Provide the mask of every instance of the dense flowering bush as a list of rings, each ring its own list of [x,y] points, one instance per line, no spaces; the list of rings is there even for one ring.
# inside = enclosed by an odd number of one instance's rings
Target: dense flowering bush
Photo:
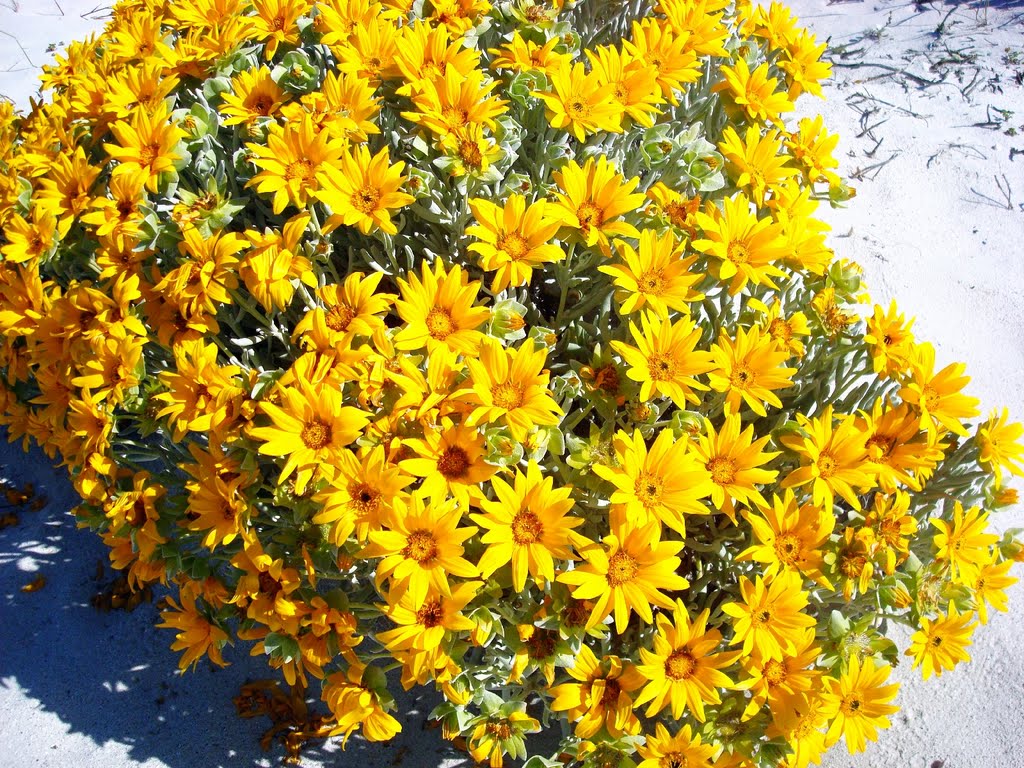
[[[31,438],[66,465],[82,498],[77,518],[100,534],[136,589],[160,582],[171,590],[162,615],[185,669],[240,638],[282,673],[293,694],[257,684],[240,701],[250,714],[319,693],[330,714],[278,725],[293,752],[305,737],[344,734],[385,741],[401,729],[388,687],[434,683],[445,699],[432,716],[480,762],[533,754],[527,734],[548,728],[563,737],[552,757],[531,756],[531,766],[807,766],[843,736],[853,752],[888,724],[898,687],[887,680],[900,652],[884,633],[890,620],[917,628],[907,652],[929,677],[966,660],[971,630],[1001,609],[1019,542],[987,532],[989,512],[1016,501],[1005,475],[1022,473],[1022,429],[997,412],[981,423],[961,364],[941,367],[895,307],[871,309],[855,265],[833,258],[816,206],[848,199],[822,119],[783,120],[803,92],[820,95],[824,48],[780,5],[684,0],[643,3],[453,0],[121,0],[103,36],[73,45],[42,78],[53,98],[20,117],[4,106],[0,139],[0,317],[5,425],[12,438]]]

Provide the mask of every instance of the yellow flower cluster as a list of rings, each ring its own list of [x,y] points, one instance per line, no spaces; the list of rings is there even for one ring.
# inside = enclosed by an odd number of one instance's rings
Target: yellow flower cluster
[[[1024,429],[1003,410],[979,425],[962,364],[941,366],[896,308],[869,307],[856,266],[833,258],[816,206],[848,198],[821,118],[784,122],[801,93],[821,94],[824,49],[783,6],[712,0],[660,0],[637,11],[598,0],[120,0],[102,36],[72,45],[42,77],[50,96],[22,116],[0,105],[0,411],[9,436],[33,441],[65,464],[82,499],[76,515],[101,535],[136,589],[160,582],[172,592],[161,615],[186,668],[204,659],[225,665],[224,645],[248,640],[299,694],[314,684],[330,713],[310,735],[389,739],[401,729],[387,689],[392,668],[405,689],[432,682],[445,699],[433,716],[482,763],[532,755],[528,734],[553,717],[570,725],[557,754],[583,766],[807,766],[842,737],[855,752],[889,723],[897,686],[886,681],[899,651],[882,633],[886,619],[917,628],[908,652],[927,678],[964,660],[971,630],[1002,609],[1019,542],[987,532],[989,513],[1017,499],[1004,480],[1024,472]]]

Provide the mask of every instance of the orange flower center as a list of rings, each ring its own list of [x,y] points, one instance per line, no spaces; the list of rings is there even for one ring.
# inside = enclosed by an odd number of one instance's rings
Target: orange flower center
[[[491,389],[491,394],[494,405],[505,410],[513,410],[520,407],[523,403],[524,395],[523,387],[513,382],[507,382],[494,385]]]
[[[325,319],[325,323],[328,328],[337,332],[344,332],[356,315],[355,311],[350,307],[344,304],[339,304],[331,307],[327,313]]]
[[[639,566],[635,558],[626,552],[620,550],[610,557],[606,580],[611,587],[616,587],[633,580],[639,570]]]
[[[462,127],[466,124],[468,117],[468,112],[464,109],[454,106],[447,106],[442,108],[441,115],[443,121],[452,130]]]
[[[647,508],[654,507],[659,505],[664,486],[664,481],[662,477],[646,471],[642,471],[638,476],[635,482],[634,488],[634,492],[637,498],[643,506]]]
[[[521,545],[528,545],[534,543],[540,539],[543,534],[543,526],[540,520],[536,514],[529,510],[522,510],[515,515],[511,524],[512,538],[515,543]]]
[[[437,471],[447,479],[464,478],[471,463],[465,450],[458,446],[449,446],[439,457],[437,463]]]
[[[645,272],[637,279],[638,287],[640,292],[657,296],[664,292],[665,284],[663,270],[659,269],[653,269]]]
[[[591,201],[586,201],[577,208],[576,214],[579,221],[580,230],[587,235],[592,227],[600,228],[603,223],[603,217],[604,213],[602,208],[600,208]]]
[[[828,479],[834,475],[838,467],[838,463],[833,455],[827,452],[822,452],[819,456],[817,463],[818,471],[821,478]]]
[[[788,673],[784,664],[771,658],[763,668],[763,677],[769,686],[779,686],[786,678]]]
[[[358,483],[349,486],[349,493],[352,500],[351,504],[357,511],[363,515],[373,512],[378,508],[381,495],[379,491],[365,483]]]
[[[607,707],[615,705],[621,692],[621,685],[615,680],[606,678],[604,690],[601,701],[602,705]]]
[[[756,377],[754,373],[747,364],[741,362],[736,365],[733,370],[730,377],[730,382],[733,387],[740,389],[745,389],[753,385]]]
[[[504,250],[511,261],[518,261],[527,255],[529,249],[527,240],[515,231],[504,235],[498,243],[499,250]]]
[[[778,559],[783,563],[791,566],[795,564],[799,558],[801,547],[801,542],[799,538],[791,533],[786,533],[776,538],[774,548]]]
[[[468,140],[464,140],[460,142],[459,151],[459,156],[465,165],[471,168],[478,169],[482,167],[483,161],[483,157],[479,145],[475,142]]]
[[[652,353],[648,359],[648,368],[650,377],[654,381],[668,381],[673,379],[675,375],[677,365],[675,360],[672,356],[658,353]]]
[[[285,171],[285,181],[291,181],[297,179],[304,185],[312,183],[315,180],[316,168],[313,162],[308,159],[304,158],[288,164]]]
[[[712,476],[712,481],[723,486],[728,485],[734,482],[736,473],[736,467],[735,463],[731,458],[725,457],[714,457],[706,464],[706,468]]]
[[[448,309],[441,307],[432,307],[429,312],[426,319],[426,325],[430,336],[439,341],[442,341],[457,330],[456,326]]]
[[[506,720],[499,721],[491,721],[486,724],[486,732],[498,740],[506,740],[511,738],[512,734],[512,729]]]
[[[857,714],[861,707],[862,703],[860,696],[855,693],[843,698],[841,703],[840,708],[844,715],[849,716]]]
[[[750,253],[745,244],[737,242],[733,242],[729,244],[727,251],[727,259],[736,264],[746,264],[750,258]]]
[[[409,534],[406,545],[401,551],[402,556],[424,566],[428,565],[437,557],[438,551],[436,541],[432,533],[424,530],[416,530]]]
[[[416,616],[417,623],[427,628],[431,628],[437,626],[443,622],[444,614],[440,599],[434,598],[426,601],[424,605],[417,611]]]
[[[527,643],[527,649],[528,655],[531,659],[538,660],[546,659],[554,653],[556,642],[554,630],[535,629],[533,634]]]
[[[768,328],[769,335],[774,339],[778,341],[787,342],[791,340],[793,333],[793,329],[789,322],[780,318],[773,319]]]
[[[687,756],[679,752],[671,752],[662,756],[658,761],[659,768],[689,768],[689,760]]]
[[[762,607],[762,608],[751,613],[751,620],[752,624],[757,627],[763,626],[771,621],[772,615],[770,608],[766,607]]]
[[[160,153],[160,145],[156,143],[154,143],[140,147],[139,156],[139,164],[143,167],[149,167],[156,159]]]
[[[570,118],[576,120],[584,119],[590,116],[591,112],[590,105],[585,101],[579,98],[570,100],[566,105],[566,111]]]
[[[697,662],[687,648],[683,648],[675,651],[669,656],[665,663],[665,675],[671,679],[678,681],[687,679],[691,677],[697,668]]]
[[[308,448],[313,450],[317,450],[321,449],[330,443],[332,435],[330,426],[319,419],[315,419],[305,425],[301,433],[300,438],[303,444]]]
[[[367,185],[354,192],[351,199],[352,207],[364,215],[369,215],[376,211],[380,197],[380,191],[375,187]]]

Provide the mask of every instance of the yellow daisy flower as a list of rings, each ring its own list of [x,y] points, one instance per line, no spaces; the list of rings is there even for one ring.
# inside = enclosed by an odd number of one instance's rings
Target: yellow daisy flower
[[[723,79],[713,90],[720,93],[734,105],[747,121],[758,123],[772,122],[781,125],[780,113],[792,111],[795,107],[785,92],[777,91],[778,79],[768,75],[769,69],[768,63],[763,63],[751,73],[745,59],[740,56],[733,67],[723,64],[720,69]]]
[[[556,426],[563,415],[548,390],[550,373],[543,369],[547,352],[543,347],[537,348],[531,338],[525,339],[518,349],[505,349],[499,341],[491,337],[484,337],[479,348],[479,358],[466,359],[465,363],[469,371],[469,387],[456,393],[475,406],[465,422],[466,426],[505,423],[516,441],[523,442],[533,426]]]
[[[737,556],[738,561],[752,560],[766,565],[763,575],[770,577],[785,571],[798,573],[830,589],[832,585],[822,572],[824,546],[829,540],[837,522],[831,511],[812,504],[798,504],[792,490],[787,489],[782,497],[774,494],[772,504],[761,504],[759,513],[749,512],[745,513],[757,542]]]
[[[396,310],[406,325],[394,337],[395,347],[400,350],[416,350],[425,347],[429,353],[442,346],[468,356],[477,356],[484,334],[476,329],[490,318],[490,309],[474,305],[478,294],[479,282],[469,281],[467,273],[458,265],[453,265],[449,271],[438,258],[432,271],[425,259],[422,264],[422,279],[414,273],[409,273],[406,279],[398,278],[402,299],[395,302]]]
[[[971,507],[965,512],[960,501],[954,502],[953,518],[951,522],[938,517],[932,517],[929,521],[939,532],[934,535],[933,542],[936,549],[936,559],[949,563],[953,582],[968,585],[975,583],[980,574],[981,566],[989,561],[989,547],[998,541],[999,537],[995,534],[986,532],[989,514],[978,507]]]
[[[498,82],[484,82],[484,73],[475,69],[467,75],[460,74],[454,67],[448,69],[444,76],[420,82],[421,92],[412,98],[416,111],[401,112],[402,117],[431,131],[439,140],[471,124],[483,125],[493,132],[497,127],[496,119],[507,112],[507,102],[492,94]]]
[[[710,353],[715,365],[709,372],[709,384],[714,391],[726,393],[724,408],[726,414],[739,413],[742,406],[746,405],[756,414],[763,417],[767,415],[765,404],[781,409],[782,403],[774,391],[793,386],[792,377],[798,370],[781,365],[789,358],[788,352],[779,350],[772,340],[757,327],[746,330],[739,327],[735,339],[729,337],[724,329],[718,342],[711,347]]]
[[[683,547],[683,541],[661,541],[657,521],[643,526],[619,525],[599,543],[581,547],[580,552],[586,563],[558,575],[557,581],[570,585],[573,597],[578,600],[595,600],[587,625],[588,629],[601,623],[614,611],[616,632],[621,635],[626,630],[630,613],[635,611],[646,624],[653,623],[651,605],[671,609],[675,603],[662,591],[682,590],[690,585],[677,571],[681,561],[677,554]]]
[[[482,577],[486,578],[507,563],[511,563],[513,587],[518,594],[524,591],[528,573],[539,586],[555,580],[554,561],[574,560],[570,544],[586,540],[572,534],[572,529],[582,524],[584,519],[567,515],[574,504],[571,487],[554,488],[554,478],[542,476],[540,466],[530,460],[525,474],[516,469],[513,487],[497,477],[491,480],[497,501],[483,500],[480,505],[484,513],[470,515],[485,531],[480,542],[489,545],[477,563]]]
[[[290,204],[303,209],[320,189],[322,182],[318,174],[323,168],[340,166],[343,147],[341,140],[331,138],[327,131],[318,129],[306,115],[299,123],[290,122],[281,127],[275,123],[270,126],[266,146],[253,143],[245,145],[252,156],[251,162],[261,170],[246,184],[262,194],[272,194],[273,213],[280,214]]]
[[[781,227],[769,217],[759,219],[748,198],[741,192],[723,200],[722,210],[709,203],[706,212],[697,212],[695,217],[704,237],[692,241],[692,248],[713,258],[708,267],[710,272],[724,284],[728,283],[730,294],[735,295],[742,291],[748,282],[773,288],[778,288],[771,278],[784,277],[785,273],[772,263],[787,256],[787,246]]]
[[[685,766],[685,768],[711,768],[720,764],[716,761],[713,765],[712,760],[719,748],[716,744],[703,744],[699,733],[694,733],[690,724],[683,725],[673,737],[663,723],[657,722],[655,728],[655,733],[646,735],[643,745],[638,747],[637,752],[643,759],[636,768],[666,768],[666,766]]]
[[[376,565],[376,582],[379,588],[385,581],[389,582],[390,596],[396,601],[409,591],[412,609],[417,611],[424,606],[430,592],[438,592],[446,597],[453,596],[448,576],[470,579],[478,577],[478,569],[462,556],[464,551],[463,543],[477,532],[476,526],[458,528],[462,512],[455,500],[442,501],[434,497],[428,505],[421,495],[413,495],[404,499],[396,496],[391,509],[383,509],[381,516],[382,530],[369,532],[369,545],[358,554],[361,559],[382,558]]]
[[[766,193],[785,180],[799,174],[798,170],[788,165],[790,158],[781,152],[782,142],[777,130],[769,130],[762,136],[760,127],[755,125],[747,128],[745,135],[742,139],[732,125],[725,127],[718,147],[727,162],[727,169],[737,188],[748,188],[757,207],[763,206]]]
[[[398,626],[394,629],[377,633],[376,638],[388,651],[431,650],[440,648],[451,633],[469,631],[475,627],[475,623],[461,613],[475,596],[482,585],[480,581],[458,583],[448,596],[438,591],[429,590],[425,599],[421,604],[416,604],[412,591],[405,591],[392,603],[393,595],[388,595],[388,605],[380,606],[387,618]]]
[[[744,602],[731,602],[722,606],[722,611],[732,618],[734,634],[731,644],[742,644],[743,656],[757,654],[761,659],[773,658],[781,661],[786,654],[794,654],[807,628],[815,625],[815,619],[801,611],[808,605],[808,593],[803,590],[801,576],[791,571],[781,571],[773,577],[763,578],[759,574],[753,583],[745,575],[740,578],[740,590]]]
[[[622,50],[656,71],[656,83],[660,87],[662,97],[675,106],[679,103],[676,92],[682,90],[683,85],[698,81],[702,74],[702,66],[695,53],[687,47],[688,34],[676,35],[668,24],[659,19],[646,18],[641,21],[633,21],[631,38],[622,40]]]
[[[744,720],[754,717],[767,703],[774,717],[778,711],[786,709],[792,697],[808,693],[816,687],[822,673],[812,667],[822,650],[815,645],[815,633],[813,629],[805,629],[791,653],[785,653],[781,659],[753,655],[743,659],[743,671],[748,676],[739,686],[751,691],[752,697],[743,713]]]
[[[403,444],[413,450],[417,457],[403,460],[399,463],[403,470],[424,479],[420,487],[422,492],[434,498],[451,495],[458,499],[463,508],[480,505],[483,494],[480,486],[494,475],[499,467],[487,463],[484,458],[488,450],[484,436],[476,429],[444,419],[439,429],[427,429],[423,439],[406,439]]]
[[[835,744],[841,736],[845,736],[849,754],[864,751],[868,740],[877,741],[877,729],[890,727],[888,716],[898,711],[898,707],[887,703],[894,699],[898,691],[899,684],[885,684],[892,668],[869,657],[862,661],[854,654],[847,669],[838,680],[832,677],[823,678],[826,686],[823,695],[823,715],[832,721],[826,736],[826,744]]]
[[[961,390],[970,382],[970,377],[963,375],[966,367],[963,363],[953,363],[935,373],[935,349],[930,343],[925,342],[915,346],[911,359],[911,377],[899,391],[899,396],[906,402],[915,405],[921,416],[921,425],[932,435],[938,435],[941,426],[962,437],[968,437],[969,433],[961,422],[979,414],[979,399],[962,394]]]
[[[720,670],[732,664],[739,653],[713,653],[722,642],[722,634],[716,629],[707,630],[709,609],[702,611],[692,623],[684,603],[676,599],[671,622],[665,612],[657,615],[657,631],[653,638],[653,651],[640,647],[641,664],[636,667],[647,683],[633,704],[637,707],[649,702],[646,717],[653,717],[667,707],[671,707],[672,718],[679,720],[687,710],[700,722],[705,722],[704,704],[721,704],[721,699],[716,689],[733,687],[733,681]]]
[[[131,122],[119,121],[112,124],[110,130],[118,144],[104,143],[104,148],[110,157],[119,161],[113,172],[115,177],[125,174],[133,174],[141,172],[145,175],[145,187],[155,193],[159,186],[161,174],[173,171],[175,161],[182,159],[174,150],[178,143],[185,135],[185,131],[172,121],[166,106],[162,106],[151,113],[140,109],[135,111]]]
[[[484,199],[469,199],[469,205],[479,225],[468,226],[465,233],[480,240],[470,244],[467,249],[479,255],[479,266],[487,272],[495,272],[490,289],[495,294],[510,286],[517,287],[531,283],[533,269],[546,263],[561,261],[566,255],[559,246],[551,243],[561,224],[551,213],[550,204],[542,200],[527,205],[525,197],[513,192],[501,207]]]
[[[832,406],[828,405],[819,417],[811,419],[799,413],[797,418],[804,433],[782,436],[784,446],[800,455],[802,464],[782,481],[782,488],[795,488],[811,483],[814,503],[827,509],[833,508],[835,494],[839,494],[854,510],[861,511],[861,504],[857,494],[866,492],[874,486],[874,473],[870,464],[866,447],[867,436],[857,428],[856,417],[851,415],[841,416],[839,424],[835,424]]]
[[[1013,564],[1014,560],[1006,560],[998,563],[999,555],[998,548],[993,548],[990,560],[981,566],[978,576],[970,586],[974,597],[975,607],[981,623],[985,625],[988,621],[988,605],[1001,612],[1006,612],[1008,608],[1008,598],[1004,590],[1019,580],[1007,575],[1010,568]]]
[[[741,432],[741,418],[737,413],[726,417],[717,434],[710,420],[704,419],[704,432],[695,436],[696,440],[691,443],[690,450],[708,472],[714,485],[711,495],[712,503],[735,522],[735,502],[751,507],[753,501],[765,507],[767,503],[755,486],[773,483],[778,475],[777,471],[760,468],[777,456],[779,452],[763,450],[772,437],[766,436],[754,441],[754,428],[751,424]]]
[[[663,103],[657,83],[657,68],[633,57],[628,51],[620,50],[614,46],[602,45],[593,51],[588,48],[584,51],[591,64],[592,72],[598,83],[611,85],[613,98],[627,117],[639,125],[650,128],[654,123],[654,116],[661,113],[657,105]]]
[[[622,133],[623,106],[614,98],[614,86],[609,83],[603,83],[594,72],[587,72],[582,62],[571,63],[568,59],[563,59],[559,69],[549,77],[553,93],[541,91],[531,93],[545,103],[547,119],[553,128],[563,128],[583,143],[588,135],[604,131],[612,133]]]
[[[613,277],[617,288],[616,299],[619,303],[618,310],[623,314],[630,314],[646,307],[663,319],[667,319],[670,309],[686,314],[690,313],[689,304],[703,299],[704,295],[691,289],[703,279],[704,275],[691,270],[697,257],[683,258],[684,247],[669,230],[660,236],[652,228],[646,228],[640,232],[639,252],[628,243],[620,240],[614,244],[624,263],[598,266],[598,270]]]
[[[987,421],[978,427],[975,439],[980,448],[978,461],[988,466],[989,470],[994,476],[997,485],[1001,486],[1003,481],[1002,469],[1006,469],[1010,475],[1024,476],[1024,426],[1020,423],[1007,423],[1009,412],[1005,406],[1000,414],[994,410]]]
[[[270,70],[265,66],[241,71],[232,80],[232,91],[222,94],[222,102],[218,109],[225,117],[223,125],[251,124],[260,118],[275,116],[285,102],[290,98],[290,94],[278,86],[271,76]]]
[[[958,614],[954,604],[950,601],[946,616],[939,615],[936,619],[921,616],[921,627],[911,638],[911,644],[904,654],[909,656],[914,658],[913,668],[921,667],[923,679],[927,680],[933,674],[940,676],[944,670],[952,670],[960,661],[970,661],[970,656],[965,648],[971,644],[970,637],[977,625],[971,621],[974,617],[973,613]]]
[[[594,464],[592,468],[595,474],[612,483],[616,488],[610,499],[611,504],[625,504],[626,518],[631,525],[640,526],[653,522],[663,523],[685,537],[685,514],[707,515],[709,511],[700,500],[713,494],[714,487],[710,474],[689,449],[688,441],[675,439],[671,430],[660,430],[649,450],[640,431],[636,429],[632,436],[620,431],[614,441],[617,466]]]
[[[342,448],[355,440],[370,421],[369,414],[345,404],[340,390],[325,386],[314,387],[300,378],[294,387],[283,387],[278,390],[281,405],[265,402],[260,402],[260,410],[272,420],[269,426],[249,428],[249,436],[263,442],[259,447],[259,454],[287,458],[278,480],[279,485],[295,473],[295,494],[302,495],[311,479],[317,474],[331,480]]]
[[[611,255],[609,236],[639,238],[639,232],[633,225],[621,220],[622,216],[637,210],[644,201],[644,195],[632,193],[640,181],[637,176],[627,182],[603,154],[596,162],[593,157],[587,158],[582,167],[572,159],[552,174],[558,188],[553,212],[565,226],[576,231],[580,239],[589,247],[598,246],[607,257]]]
[[[325,224],[324,231],[328,232],[341,225],[357,227],[364,235],[378,229],[389,234],[397,234],[397,228],[391,218],[391,211],[408,205],[416,199],[410,194],[400,191],[407,177],[400,175],[405,166],[403,160],[391,165],[387,146],[371,157],[369,149],[362,144],[341,153],[339,164],[324,164],[319,168],[317,179],[323,188],[315,192],[317,199],[326,204],[331,214]]]
[[[643,678],[632,664],[612,655],[604,655],[600,661],[587,645],[582,645],[575,659],[575,664],[566,671],[576,682],[553,686],[549,692],[554,698],[550,705],[553,712],[566,712],[569,723],[575,723],[574,734],[581,739],[590,739],[604,727],[613,738],[627,734],[631,735],[640,732],[640,722],[633,713],[634,703],[630,694],[644,684]]]

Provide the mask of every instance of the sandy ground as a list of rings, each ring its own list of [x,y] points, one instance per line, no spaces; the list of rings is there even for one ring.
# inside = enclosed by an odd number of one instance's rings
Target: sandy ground
[[[1024,84],[1024,5],[1019,0],[972,3],[840,2],[792,0],[793,11],[823,40],[829,38],[838,67],[824,102],[805,97],[803,111],[823,114],[830,129],[840,134],[841,169],[859,191],[845,210],[825,211],[837,253],[862,263],[876,301],[896,298],[904,311],[917,317],[916,334],[936,343],[940,365],[962,359],[973,377],[970,391],[988,408],[1006,404],[1015,420],[1024,420],[1024,298]],[[279,755],[263,755],[256,742],[266,722],[237,719],[231,701],[243,681],[267,674],[263,662],[236,648],[225,670],[202,667],[184,679],[174,673],[178,656],[168,649],[172,634],[155,628],[156,609],[146,603],[132,614],[97,612],[89,600],[109,580],[103,546],[60,512],[74,505],[74,493],[43,457],[3,445],[0,456],[4,476],[18,484],[32,479],[50,501],[45,511],[22,513],[19,526],[0,531],[0,767],[164,768],[277,764]],[[894,726],[863,754],[849,758],[841,744],[823,763],[830,768],[986,768],[1024,766],[1024,635],[1020,631],[1024,584],[1010,589],[1010,614],[998,614],[976,636],[972,662],[925,684],[906,663],[895,672],[902,684]],[[25,106],[35,87],[33,71],[48,58],[47,46],[81,37],[100,26],[97,0],[0,0],[0,91]],[[433,731],[423,731],[424,699],[408,699],[401,708],[411,713],[400,739],[384,747],[353,740],[342,757],[336,744],[309,752],[305,765],[435,766],[460,757]],[[1000,513],[993,522],[1000,530],[1024,525],[1024,509]],[[20,590],[41,573],[47,586],[29,594]]]

